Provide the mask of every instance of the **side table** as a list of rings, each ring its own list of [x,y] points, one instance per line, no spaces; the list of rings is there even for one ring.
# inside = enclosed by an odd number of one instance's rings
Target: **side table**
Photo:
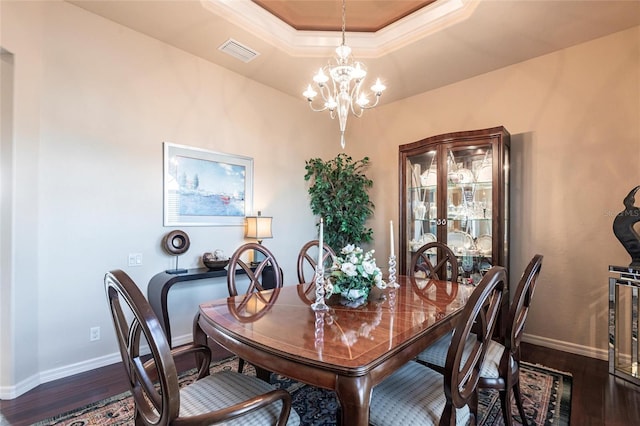
[[[638,320],[639,306],[638,291],[640,287],[640,270],[628,267],[609,265],[610,274],[609,281],[609,373],[640,386],[638,332]]]

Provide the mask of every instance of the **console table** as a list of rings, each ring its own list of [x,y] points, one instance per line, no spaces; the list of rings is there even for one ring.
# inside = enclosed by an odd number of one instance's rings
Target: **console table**
[[[148,285],[147,292],[147,296],[150,304],[155,314],[161,321],[161,325],[166,336],[170,346],[172,346],[170,323],[167,308],[167,298],[169,290],[176,283],[210,278],[227,277],[227,269],[215,270],[210,270],[207,268],[196,268],[194,269],[188,269],[187,272],[176,274],[171,274],[164,271],[159,273],[152,277]]]
[[[609,280],[609,373],[640,386],[638,327],[639,302],[638,293],[640,286],[640,269],[618,266],[609,266],[610,275]]]
[[[178,273],[169,273],[166,271],[161,272],[152,277],[148,285],[147,292],[147,298],[155,314],[161,321],[161,325],[171,348],[172,346],[171,333],[167,305],[167,298],[169,290],[176,283],[210,278],[227,277],[227,269],[215,270],[211,270],[207,268],[186,269],[186,272]],[[275,278],[273,272],[273,267],[268,266],[263,269],[263,288],[267,289],[271,289],[275,287]],[[244,269],[237,269],[236,274],[245,274]]]

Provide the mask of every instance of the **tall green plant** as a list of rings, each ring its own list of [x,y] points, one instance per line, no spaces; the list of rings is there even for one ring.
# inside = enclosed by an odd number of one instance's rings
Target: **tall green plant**
[[[311,183],[308,192],[311,199],[310,204],[313,213],[324,218],[324,241],[336,252],[348,244],[357,244],[370,242],[372,238],[372,230],[364,225],[373,212],[374,204],[369,200],[368,189],[373,186],[373,181],[367,178],[364,173],[369,163],[369,158],[365,157],[361,160],[354,162],[350,156],[340,152],[337,157],[326,162],[318,158],[308,160],[305,165],[306,173],[304,178]]]

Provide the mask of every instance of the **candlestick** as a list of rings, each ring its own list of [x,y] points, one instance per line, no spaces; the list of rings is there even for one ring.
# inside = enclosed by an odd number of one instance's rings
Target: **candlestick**
[[[319,234],[318,257],[317,265],[323,265],[323,256],[324,252],[323,243],[323,218],[320,218]]]
[[[394,235],[393,222],[394,221],[390,220],[390,255],[393,256],[395,255],[394,248]]]
[[[325,311],[329,309],[324,300],[325,293],[324,284],[324,273],[323,256],[324,252],[323,241],[323,220],[321,217],[320,222],[319,240],[318,253],[318,260],[316,265],[315,278],[315,290],[316,300],[311,306],[314,311]]]
[[[325,312],[315,312],[315,336],[314,345],[317,351],[320,360],[322,360],[323,349],[324,345],[324,318]]]
[[[322,264],[316,265],[315,286],[316,287],[315,292],[316,300],[311,306],[313,311],[325,311],[329,310],[328,304],[326,305],[324,297],[325,296],[324,281],[324,273]]]
[[[399,285],[396,281],[396,256],[392,254],[389,258],[389,271],[388,286],[392,288],[399,288]]]

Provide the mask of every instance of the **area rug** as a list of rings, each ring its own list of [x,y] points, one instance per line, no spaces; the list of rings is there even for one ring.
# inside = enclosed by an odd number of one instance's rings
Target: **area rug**
[[[556,371],[543,366],[523,363],[520,377],[525,409],[529,424],[555,426],[569,425],[571,398],[571,376],[567,373]],[[303,384],[273,373],[271,381],[274,386],[288,390],[292,395],[293,407],[300,416],[302,425],[307,426],[335,425],[338,403],[334,392]],[[34,424],[33,426],[49,426],[53,425],[66,426],[104,425],[117,426],[133,426],[133,403],[129,391],[75,410]],[[479,426],[503,426],[504,422],[502,417],[498,393],[494,391],[482,391],[479,400]],[[212,364],[211,372],[237,369],[237,359],[235,357]],[[192,371],[180,375],[181,384],[189,383],[194,374]],[[516,416],[517,410],[514,404],[512,410],[516,426],[521,424],[520,418]],[[245,374],[255,375],[255,371],[251,365],[245,365]]]

